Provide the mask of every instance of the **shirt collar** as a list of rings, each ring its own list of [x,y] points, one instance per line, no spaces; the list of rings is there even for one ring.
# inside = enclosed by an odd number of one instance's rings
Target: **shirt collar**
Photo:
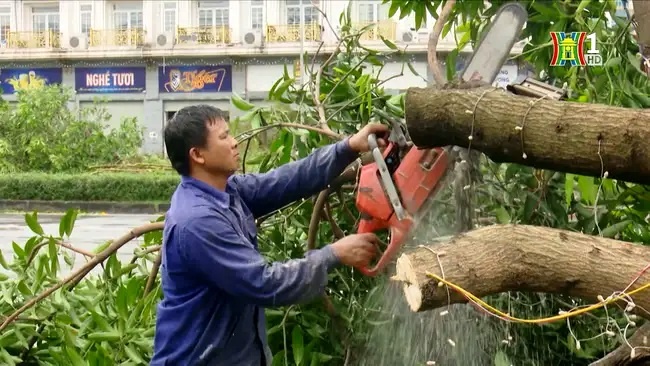
[[[204,182],[188,176],[181,176],[181,184],[198,190],[212,199],[222,208],[228,208],[230,203],[231,197],[227,192],[218,189]]]

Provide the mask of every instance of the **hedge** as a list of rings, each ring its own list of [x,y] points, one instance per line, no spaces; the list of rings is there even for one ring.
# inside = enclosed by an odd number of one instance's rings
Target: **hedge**
[[[179,176],[171,173],[108,173],[86,174],[56,174],[34,173],[19,173],[17,174],[0,174],[0,199],[11,200],[77,201],[142,202],[169,202],[170,198],[180,181]]]

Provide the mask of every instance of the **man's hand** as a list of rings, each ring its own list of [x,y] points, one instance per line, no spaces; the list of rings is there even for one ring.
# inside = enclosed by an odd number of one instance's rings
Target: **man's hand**
[[[378,238],[373,233],[367,233],[365,234],[354,234],[344,237],[331,245],[335,255],[342,264],[355,267],[367,266],[376,254],[376,246],[379,242]]]
[[[368,136],[371,134],[375,134],[377,137],[377,142],[380,147],[386,146],[386,142],[385,138],[388,136],[389,130],[388,126],[378,123],[370,123],[365,126],[357,133],[350,137],[349,142],[350,148],[359,153],[361,153],[369,151]]]

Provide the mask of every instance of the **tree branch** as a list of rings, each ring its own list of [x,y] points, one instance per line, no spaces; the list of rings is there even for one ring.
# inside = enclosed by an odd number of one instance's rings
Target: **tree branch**
[[[24,312],[68,283],[75,284],[79,281],[97,265],[102,262],[124,245],[134,239],[146,233],[163,229],[165,222],[152,222],[133,229],[126,234],[112,242],[110,246],[95,256],[91,260],[78,270],[67,277],[52,287],[44,291],[40,294],[27,302],[4,320],[0,327],[0,333]]]
[[[646,362],[650,361],[650,344],[648,344],[648,339],[650,336],[650,323],[646,323],[635,331],[631,337],[623,342],[619,347],[602,358],[589,364],[589,366],[601,366],[638,365],[640,366]],[[634,353],[634,357],[632,357],[632,353]]]
[[[442,85],[446,84],[446,78],[437,58],[437,45],[443,29],[452,11],[455,4],[456,0],[448,0],[448,1],[441,10],[437,20],[429,37],[427,52],[427,57],[429,68],[437,85]]]
[[[344,136],[334,132],[331,130],[327,130],[314,126],[307,125],[296,123],[277,123],[269,125],[260,127],[255,129],[249,130],[240,134],[236,138],[239,143],[248,140],[265,131],[274,128],[288,128],[301,129],[310,131],[318,133],[336,140],[341,140]]]

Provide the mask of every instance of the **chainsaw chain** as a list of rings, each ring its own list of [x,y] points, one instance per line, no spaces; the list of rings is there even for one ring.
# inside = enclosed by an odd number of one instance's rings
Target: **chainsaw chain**
[[[452,149],[455,157],[456,163],[454,167],[454,177],[453,186],[456,209],[456,232],[460,233],[468,231],[474,228],[473,217],[473,209],[474,203],[473,186],[477,181],[480,157],[480,152],[459,147],[455,145]]]

